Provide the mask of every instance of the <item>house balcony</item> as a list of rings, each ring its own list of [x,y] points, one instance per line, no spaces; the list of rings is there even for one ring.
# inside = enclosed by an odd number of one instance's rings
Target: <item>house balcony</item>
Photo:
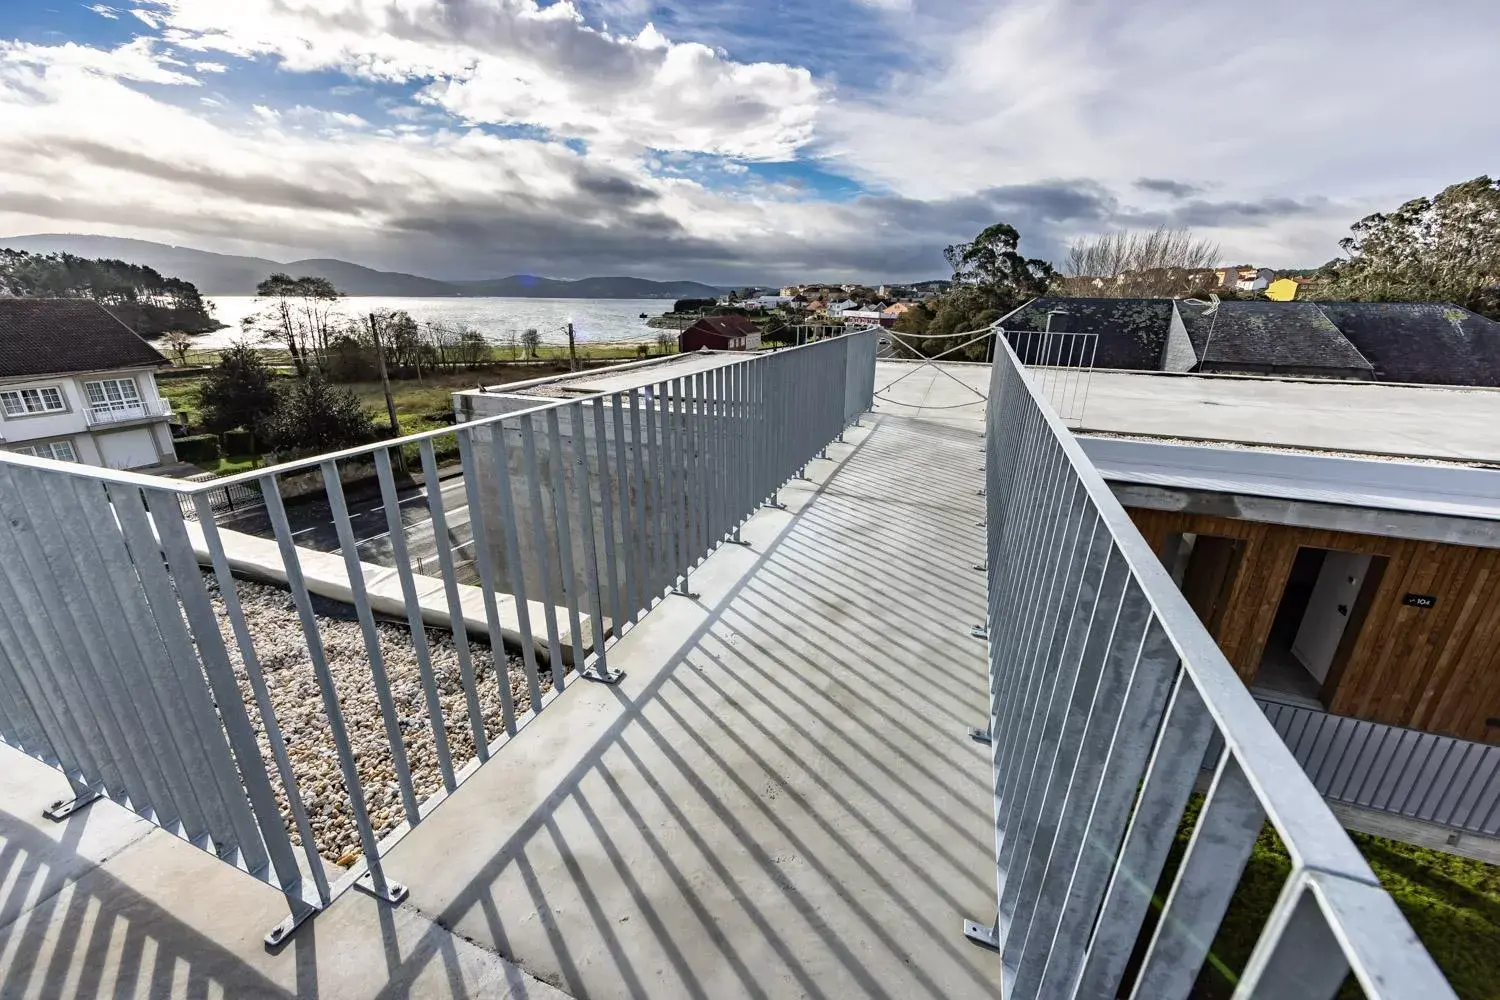
[[[89,427],[93,428],[141,422],[170,419],[172,412],[171,402],[161,398],[154,400],[145,400],[88,406],[84,412]]]
[[[1009,349],[990,366],[876,363],[877,334],[863,332],[681,374],[663,366],[659,384],[562,399],[402,440],[391,442],[198,485],[0,454],[0,755],[0,832],[20,874],[0,888],[0,920],[21,946],[0,970],[0,994],[183,984],[202,995],[596,997],[1186,997],[1258,833],[1268,821],[1291,851],[1291,871],[1236,984],[1244,997],[1331,997],[1350,974],[1371,998],[1454,995],[1314,788]],[[1212,740],[1221,746],[1187,851],[1153,912],[1154,889]],[[214,496],[251,484],[259,502],[229,511]],[[464,474],[441,475],[451,453]]]

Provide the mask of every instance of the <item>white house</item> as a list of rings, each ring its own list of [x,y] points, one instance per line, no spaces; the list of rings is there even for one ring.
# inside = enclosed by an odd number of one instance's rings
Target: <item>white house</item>
[[[858,303],[846,299],[844,301],[830,304],[827,311],[828,316],[832,318],[839,318],[844,317],[846,313],[857,311],[859,307]]]
[[[94,302],[74,299],[0,298],[0,448],[35,456],[120,469],[144,469],[177,461],[169,423],[171,406],[159,396],[154,373],[169,362],[136,333]]]

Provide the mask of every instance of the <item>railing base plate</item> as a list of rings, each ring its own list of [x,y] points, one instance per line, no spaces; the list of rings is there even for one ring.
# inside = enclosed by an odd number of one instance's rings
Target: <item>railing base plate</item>
[[[987,627],[983,626],[974,626],[971,630],[970,635],[975,638],[985,640],[989,640],[989,633]]]
[[[87,792],[76,796],[71,799],[62,799],[53,803],[43,811],[44,818],[56,822],[61,821],[102,797],[99,792]]]
[[[263,940],[267,950],[272,951],[277,950],[287,942],[298,927],[309,919],[322,911],[320,908],[305,905],[300,907],[265,935]]]
[[[409,894],[409,888],[403,884],[387,880],[385,893],[377,891],[370,875],[367,873],[357,881],[356,885],[362,890],[377,898],[393,905],[398,905],[406,900]]]
[[[983,924],[970,920],[965,920],[963,924],[964,936],[972,942],[988,949],[998,952],[1000,948],[997,927]]]
[[[968,734],[971,740],[986,745],[992,745],[993,740],[991,732],[977,727],[969,727]]]
[[[601,671],[598,667],[590,667],[578,674],[583,680],[613,686],[619,684],[624,678],[624,672],[607,668]]]

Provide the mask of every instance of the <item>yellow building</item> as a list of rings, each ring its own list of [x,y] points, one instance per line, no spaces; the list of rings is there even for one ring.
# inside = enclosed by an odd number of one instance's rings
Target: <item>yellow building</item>
[[[1265,293],[1268,298],[1274,301],[1284,302],[1293,301],[1296,297],[1299,286],[1297,282],[1290,278],[1282,278],[1273,282],[1266,288]]]

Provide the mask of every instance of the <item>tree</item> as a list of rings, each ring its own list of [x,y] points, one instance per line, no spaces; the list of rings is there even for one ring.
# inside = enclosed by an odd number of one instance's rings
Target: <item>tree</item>
[[[0,248],[0,296],[8,295],[50,298],[84,298],[98,303],[142,336],[150,338],[175,329],[193,333],[209,332],[221,327],[212,317],[212,307],[202,299],[195,286],[179,278],[164,277],[152,268],[110,259],[87,259],[68,254],[36,254]]]
[[[271,337],[285,343],[299,374],[306,375],[315,360],[325,357],[335,329],[332,312],[341,294],[328,279],[314,276],[293,277],[277,271],[257,285],[257,296],[270,300],[268,311]]]
[[[240,428],[248,429],[260,435],[276,411],[279,401],[273,385],[273,375],[260,353],[243,343],[233,345],[222,352],[218,363],[206,376],[199,390],[200,423],[211,433],[221,433]]]
[[[535,359],[541,344],[541,336],[537,328],[528,328],[520,334],[520,343],[528,358]]]
[[[1376,213],[1358,221],[1340,245],[1349,257],[1327,266],[1331,279],[1323,293],[1327,297],[1382,301],[1444,301],[1463,306],[1494,319],[1500,319],[1500,181],[1482,176],[1449,187],[1433,198],[1419,198],[1408,202],[1390,214]]]
[[[678,341],[667,331],[660,331],[657,335],[656,342],[660,352],[663,355],[669,354],[677,345]]]
[[[376,438],[376,430],[372,417],[364,408],[358,396],[347,388],[330,383],[320,372],[311,372],[306,377],[289,381],[278,394],[278,402],[274,415],[263,430],[265,440],[276,450],[308,452],[327,452],[366,443]]]
[[[1067,276],[1058,283],[1060,291],[1068,295],[1110,297],[1183,297],[1207,291],[1215,282],[1214,266],[1220,258],[1219,244],[1196,237],[1188,229],[1172,229],[1162,226],[1152,231],[1114,231],[1075,241],[1069,248],[1065,271]]]
[[[185,366],[187,362],[187,356],[191,349],[193,342],[191,337],[187,332],[180,330],[167,331],[163,338],[163,344],[166,348],[175,358],[178,366]]]
[[[963,286],[973,292],[972,303],[986,309],[1005,310],[1012,309],[1030,299],[1046,293],[1057,276],[1055,269],[1045,260],[1024,257],[1019,251],[1020,235],[1014,227],[1004,223],[998,223],[987,228],[970,242],[951,245],[945,249],[944,255],[953,271],[955,286]]]

